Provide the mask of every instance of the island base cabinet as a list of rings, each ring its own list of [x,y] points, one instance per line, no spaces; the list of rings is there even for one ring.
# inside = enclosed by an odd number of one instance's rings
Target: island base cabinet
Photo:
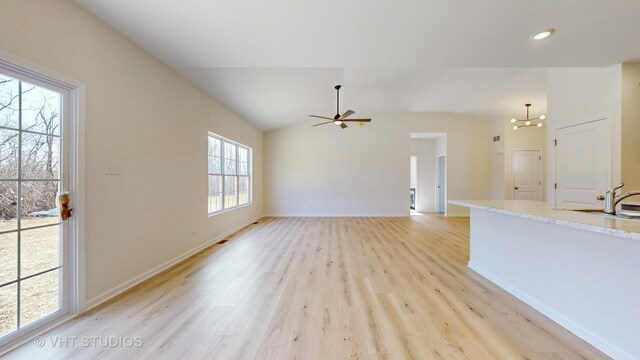
[[[471,208],[470,256],[469,267],[478,273],[607,354],[617,359],[640,359],[640,241],[560,225],[513,215]]]

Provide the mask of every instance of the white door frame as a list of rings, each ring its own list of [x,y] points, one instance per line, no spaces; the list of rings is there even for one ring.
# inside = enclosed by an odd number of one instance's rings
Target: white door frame
[[[7,343],[0,348],[0,355],[30,340],[34,337],[72,318],[86,309],[85,278],[85,229],[84,225],[85,205],[85,157],[85,97],[86,87],[83,83],[0,50],[0,69],[8,75],[20,79],[24,79],[36,85],[54,86],[68,91],[68,109],[63,110],[68,119],[66,133],[66,140],[64,144],[68,153],[68,161],[65,165],[68,169],[67,190],[71,191],[71,206],[74,210],[73,217],[68,220],[68,229],[69,235],[67,257],[68,263],[64,264],[67,268],[68,294],[67,312],[45,324],[18,334],[7,335]]]
[[[511,188],[512,194],[511,198],[515,199],[516,176],[515,175],[516,171],[515,162],[516,158],[515,153],[522,151],[533,151],[537,152],[539,157],[538,166],[538,196],[537,201],[541,201],[542,197],[542,151],[538,149],[512,149],[512,162],[511,166],[512,168],[512,172],[511,176],[512,180]]]
[[[438,202],[439,196],[438,192],[439,174],[439,158],[444,156],[444,164],[445,162],[444,171],[444,184],[445,186],[443,203],[444,201],[444,216],[447,216],[448,211],[447,202],[447,162],[446,153],[437,153],[435,156],[435,185],[436,183],[435,190],[435,202],[436,212],[439,212],[439,200]]]
[[[415,157],[415,175],[416,179],[415,188],[414,207],[413,211],[417,211],[418,197],[418,182],[419,184],[418,175],[418,171],[419,173],[418,166],[419,168],[418,161],[418,156],[417,154],[414,154],[410,155],[410,184],[409,189],[411,189],[411,169],[412,167],[411,162]]]

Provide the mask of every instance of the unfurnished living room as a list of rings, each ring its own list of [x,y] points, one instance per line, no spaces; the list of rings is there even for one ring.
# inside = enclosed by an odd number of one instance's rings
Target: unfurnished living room
[[[218,0],[1,0],[0,5],[0,359],[208,359],[233,360],[442,359],[640,359],[640,43],[640,2],[636,0],[400,0],[396,1]]]

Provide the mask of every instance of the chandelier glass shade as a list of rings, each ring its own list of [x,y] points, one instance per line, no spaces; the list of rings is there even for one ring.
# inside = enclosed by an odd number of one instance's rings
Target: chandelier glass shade
[[[541,115],[535,118],[530,118],[529,111],[531,104],[525,104],[526,108],[526,119],[520,119],[512,118],[510,122],[513,124],[513,129],[516,130],[523,127],[542,127],[543,125],[542,121],[546,119],[546,115]]]

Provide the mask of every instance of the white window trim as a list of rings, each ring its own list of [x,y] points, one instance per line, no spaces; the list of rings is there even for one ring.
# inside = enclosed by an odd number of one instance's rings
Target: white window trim
[[[208,170],[208,152],[207,155],[207,184],[209,175],[217,175],[222,176],[222,209],[216,211],[210,212],[207,204],[208,215],[209,217],[241,208],[252,205],[253,197],[253,176],[252,172],[253,160],[253,148],[233,140],[227,138],[212,132],[208,132],[207,139],[207,147],[210,137],[221,141],[220,155],[221,167],[221,174],[211,174]],[[243,148],[248,151],[247,162],[247,171],[248,175],[229,175],[239,179],[241,176],[245,176],[249,177],[248,192],[249,201],[245,204],[237,204],[231,207],[225,207],[225,184],[225,177],[227,176],[224,172],[224,142],[236,145],[236,173],[238,172],[239,166],[238,148]],[[239,192],[239,181],[237,181],[236,188],[237,203],[240,199]],[[207,201],[209,194],[209,190],[207,186]]]

